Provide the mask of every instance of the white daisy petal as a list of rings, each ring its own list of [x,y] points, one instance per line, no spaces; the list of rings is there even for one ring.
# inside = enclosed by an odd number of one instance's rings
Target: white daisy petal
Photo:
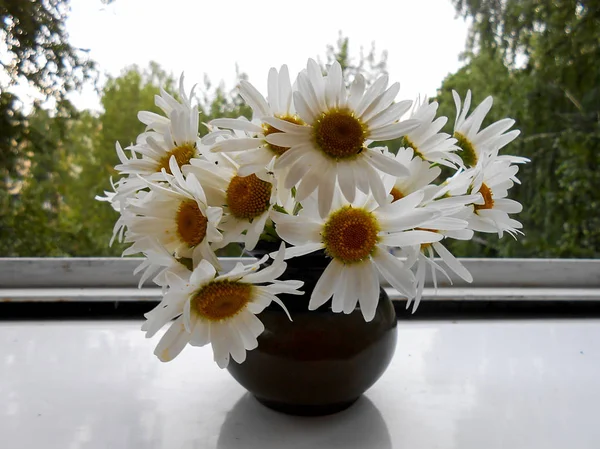
[[[192,323],[191,316],[191,298],[185,302],[183,309],[183,321],[186,332],[191,333],[192,333],[194,326],[195,328],[195,323],[196,322]]]
[[[272,133],[265,137],[265,140],[271,144],[283,147],[292,147],[295,145],[302,144],[303,138],[294,134],[288,133]]]
[[[307,145],[298,145],[287,150],[282,156],[278,157],[275,163],[274,168],[277,170],[282,170],[296,163],[299,158],[307,151],[311,151]]]
[[[330,166],[326,171],[323,176],[323,180],[319,186],[318,193],[318,198],[319,212],[321,217],[325,217],[329,214],[331,207],[333,199],[334,191],[336,184],[336,177],[335,170]]]
[[[171,324],[171,326],[163,336],[157,346],[154,353],[162,362],[168,362],[175,358],[183,349],[189,341],[189,335],[186,331],[183,322],[183,317],[180,317]]]
[[[260,320],[253,314],[247,311],[242,311],[239,315],[240,319],[236,323],[237,328],[246,350],[251,350],[258,347],[257,336],[261,334],[264,330],[264,326]]]
[[[340,102],[342,98],[339,98],[340,88],[343,82],[342,71],[340,64],[336,61],[329,70],[327,80],[326,78],[325,96],[328,107],[333,108],[339,107]]]
[[[322,173],[322,168],[320,169],[315,167],[306,174],[298,186],[296,193],[296,200],[301,202],[305,199],[319,187],[319,179]]]
[[[301,245],[305,243],[316,242],[320,242],[321,223],[302,221],[289,222],[289,223],[278,221],[276,217],[273,218],[276,223],[276,229],[279,236],[287,242],[293,245]]]
[[[210,326],[210,337],[213,350],[214,360],[220,368],[224,369],[228,366],[230,358],[230,336],[227,330],[227,325],[224,323],[216,322],[212,322]]]
[[[197,320],[196,325],[190,337],[190,342],[189,340],[190,345],[195,346],[200,346],[198,347],[204,346],[210,342],[210,325],[202,320]]]
[[[229,346],[228,349],[233,359],[239,364],[243,363],[246,359],[246,352],[242,338],[234,322],[226,322]]]
[[[415,231],[408,231],[390,234],[385,235],[381,237],[381,243],[388,246],[401,247],[436,242],[442,240],[443,235],[435,232],[417,230]]]
[[[358,105],[361,100],[365,90],[366,82],[364,78],[361,74],[357,74],[353,82],[350,87],[348,98],[348,105],[351,109],[356,110]]]
[[[286,249],[285,258],[286,260],[295,257],[301,256],[318,250],[324,247],[322,243],[318,242],[319,243],[311,243],[303,245],[291,247]],[[277,256],[274,252],[271,256]]]
[[[328,301],[337,289],[340,284],[341,275],[343,269],[343,265],[335,260],[332,260],[327,266],[317,282],[310,299],[309,310],[314,310],[316,309]]]
[[[418,266],[416,274],[416,281],[418,286],[423,286],[425,282],[426,270],[426,265],[425,260],[421,260]],[[421,294],[416,296],[413,306],[412,311],[413,315],[419,306],[421,299]],[[411,302],[412,301],[408,300],[406,306],[407,310],[409,307]]]
[[[366,91],[363,97],[356,108],[356,112],[358,116],[362,116],[364,112],[372,103],[385,89],[388,83],[388,79],[389,79],[387,75],[383,75],[374,82]]]
[[[344,311],[344,306],[352,302],[356,303],[357,299],[356,290],[352,288],[355,279],[351,274],[352,271],[348,265],[343,265],[339,277],[340,278],[336,290],[334,291],[331,306],[331,310],[335,313],[340,313]]]
[[[379,278],[375,266],[371,263],[367,263],[357,271],[359,298],[360,305],[363,316],[367,322],[373,321],[379,300]]]
[[[412,104],[412,100],[405,100],[391,106],[372,117],[366,122],[370,129],[375,129],[380,127],[385,124],[400,118],[401,116],[409,110]]]
[[[523,207],[521,204],[516,201],[509,199],[504,198],[494,199],[494,205],[500,209],[507,213],[518,213],[522,211]]]
[[[397,95],[400,89],[400,83],[394,83],[391,87],[381,94],[378,97],[364,112],[361,116],[361,119],[366,122],[379,113],[385,110],[390,106]]]
[[[484,142],[495,135],[499,135],[510,129],[514,124],[516,120],[505,118],[494,123],[479,132],[474,140]]]
[[[292,104],[292,88],[290,80],[288,68],[286,65],[282,65],[279,72],[279,110],[276,112],[283,114],[287,114],[291,112]]]
[[[219,127],[224,128],[234,129],[256,133],[262,133],[263,129],[259,126],[253,123],[246,120],[239,119],[225,118],[215,119],[210,122],[210,125]]]
[[[311,108],[299,92],[293,92],[293,98],[294,104],[297,110],[300,117],[307,123],[311,124],[316,118],[316,114]]]
[[[442,258],[449,268],[467,282],[471,283],[473,280],[472,276],[466,268],[439,242],[436,242],[431,245]]]
[[[493,104],[493,99],[491,96],[487,96],[482,103],[477,106],[471,115],[468,120],[469,124],[469,128],[468,137],[473,138],[477,132],[478,132],[485,117],[490,110]]]
[[[300,125],[283,120],[276,117],[268,117],[264,119],[264,122],[283,132],[295,134],[306,134],[310,132],[311,128],[304,125]]]
[[[366,153],[366,157],[370,158],[370,163],[376,168],[385,173],[395,176],[407,176],[411,174],[408,168],[398,161],[392,158],[388,157],[384,155],[379,151],[375,149],[368,149]]]
[[[338,182],[341,189],[342,193],[347,200],[351,203],[354,201],[356,193],[356,182],[354,178],[354,172],[351,164],[340,164],[338,168]]]
[[[411,271],[404,268],[399,260],[384,250],[378,250],[372,259],[375,265],[384,278],[397,290],[409,298],[413,298],[416,292],[415,279]]]
[[[221,141],[215,144],[211,149],[212,152],[233,152],[244,151],[250,149],[255,148],[262,145],[263,140],[259,138],[238,138],[236,139],[229,139]]]
[[[360,285],[362,273],[364,267],[363,264],[353,264],[344,266],[346,288],[342,295],[334,296],[334,299],[332,303],[332,310],[335,312],[342,312],[346,314],[352,313],[357,307],[360,297],[361,292]]]
[[[284,183],[284,188],[290,189],[296,185],[306,174],[309,171],[314,167],[309,163],[313,156],[310,152],[306,152],[306,153],[299,156],[296,160],[294,164],[290,169]]]
[[[252,109],[255,115],[259,118],[269,116],[271,115],[271,111],[267,102],[257,89],[251,84],[245,80],[240,80],[240,94]]]
[[[369,139],[376,140],[387,140],[394,139],[400,137],[404,135],[408,132],[418,127],[420,123],[419,121],[415,120],[408,119],[401,122],[389,124],[373,130],[369,135]]]

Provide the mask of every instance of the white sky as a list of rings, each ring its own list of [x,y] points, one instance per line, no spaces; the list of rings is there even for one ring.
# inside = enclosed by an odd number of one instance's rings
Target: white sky
[[[222,80],[229,89],[235,84],[235,63],[264,94],[269,67],[287,64],[293,77],[305,65],[308,57],[325,56],[326,44],[336,44],[339,31],[349,38],[351,55],[357,57],[361,46],[368,50],[374,40],[378,52],[388,50],[388,65],[391,81],[401,81],[400,97],[412,99],[419,94],[434,95],[444,77],[461,66],[457,57],[464,47],[468,27],[463,19],[457,19],[450,0],[371,0],[354,4],[349,1],[307,0],[298,2],[276,1],[232,1],[209,2],[198,0],[117,0],[107,7],[98,0],[71,0],[71,11],[67,26],[71,45],[90,50],[90,55],[98,64],[101,71],[117,76],[127,65],[136,64],[144,69],[152,59],[177,76],[184,70],[188,89],[193,83],[202,81],[205,72],[215,85]],[[100,109],[98,97],[90,88],[83,93],[71,97],[78,107]]]

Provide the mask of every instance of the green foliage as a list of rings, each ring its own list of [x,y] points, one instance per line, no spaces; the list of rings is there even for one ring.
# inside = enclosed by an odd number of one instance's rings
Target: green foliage
[[[83,82],[95,76],[94,65],[83,56],[82,51],[69,45],[65,29],[68,6],[67,0],[44,0],[40,1],[0,0],[0,35],[6,47],[0,70],[0,237],[0,255],[28,255],[33,253],[48,255],[59,255],[53,238],[60,227],[57,211],[62,201],[59,186],[64,174],[64,167],[61,162],[64,151],[62,141],[69,130],[69,124],[78,114],[65,99],[67,93],[80,87]],[[33,103],[34,111],[28,116],[22,112],[22,101],[10,89],[18,83],[28,86],[36,92],[39,98]],[[41,109],[39,105],[51,99],[54,105],[52,114]]]
[[[488,95],[494,95],[494,106],[488,118],[488,123],[506,116],[514,117],[522,134],[505,152],[528,157],[533,161],[522,168],[519,177],[523,184],[511,190],[511,196],[525,206],[518,218],[524,225],[525,236],[516,241],[509,238],[497,239],[494,235],[480,237],[469,243],[456,242],[453,247],[459,254],[473,256],[552,257],[597,257],[600,253],[600,177],[598,170],[600,147],[600,59],[600,6],[572,0],[548,1],[531,1],[456,0],[457,10],[473,20],[465,66],[445,79],[439,91],[440,113],[454,118],[455,112],[450,90],[455,89],[463,96],[468,88],[473,90],[475,105]]]
[[[27,125],[26,119],[20,111],[20,101],[9,89],[19,82],[28,85],[35,90],[40,97],[36,104],[52,99],[57,104],[64,102],[66,93],[79,88],[83,82],[95,76],[94,64],[85,58],[82,51],[69,45],[65,29],[65,23],[69,7],[67,0],[44,0],[40,1],[22,0],[0,0],[0,35],[6,46],[6,53],[3,58],[0,76],[0,186],[10,189],[13,183],[18,182],[22,173],[22,165],[27,163],[25,155],[20,152],[21,148],[18,144],[25,137]]]
[[[142,73],[135,67],[128,69],[120,77],[108,80],[102,94],[103,113],[97,116],[87,112],[79,113],[67,102],[61,103],[56,114],[37,107],[28,119],[26,136],[20,141],[21,153],[27,157],[21,182],[2,204],[2,226],[10,238],[0,240],[0,254],[4,256],[96,256],[119,255],[122,250],[119,246],[108,247],[113,225],[119,215],[106,204],[95,201],[94,196],[110,189],[109,177],[117,175],[113,167],[119,162],[114,149],[115,141],[119,141],[125,146],[135,141],[136,136],[145,129],[137,119],[138,110],[150,110],[158,112],[154,104],[154,95],[158,93],[157,83],[172,89],[174,81],[154,63],[148,72]]]
[[[12,83],[23,77],[43,94],[61,99],[64,93],[75,89],[92,74],[93,63],[82,58],[81,52],[69,45],[65,28],[65,23],[69,9],[68,0],[44,0],[38,1],[24,0],[1,0],[0,5],[0,20],[2,33],[8,52],[8,63],[2,66]]]
[[[55,117],[51,117],[48,112],[40,109],[29,117],[24,138],[19,143],[19,150],[27,157],[21,167],[22,175],[18,183],[14,183],[11,190],[7,190],[2,202],[2,217],[1,222],[3,238],[0,242],[3,255],[12,256],[31,254],[31,249],[50,256],[60,255],[60,251],[56,249],[55,233],[60,228],[58,211],[62,203],[60,190],[67,168],[63,163],[64,149],[62,142],[69,131],[70,117],[77,114],[68,102],[59,103]]]
[[[119,162],[115,149],[115,141],[125,147],[135,142],[137,135],[144,131],[144,125],[137,120],[137,111],[144,110],[162,113],[154,104],[154,96],[159,93],[159,86],[176,96],[176,79],[152,62],[145,72],[134,66],[127,69],[117,78],[109,78],[102,92],[101,101],[104,110],[100,115],[75,111],[68,102],[62,102],[55,113],[38,107],[23,121],[22,136],[11,143],[24,158],[20,180],[12,184],[0,197],[2,238],[0,244],[0,256],[119,256],[124,248],[118,243],[108,246],[118,214],[107,203],[95,200],[95,196],[111,189],[109,178],[119,179],[114,167]],[[207,80],[199,96],[201,122],[207,122],[218,116],[237,117],[242,115],[249,117],[252,111],[243,103],[236,90],[229,92],[219,85],[215,90]]]

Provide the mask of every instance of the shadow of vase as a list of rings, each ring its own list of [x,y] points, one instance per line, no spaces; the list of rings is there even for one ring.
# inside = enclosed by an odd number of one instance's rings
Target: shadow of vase
[[[287,447],[302,448],[330,447],[388,449],[392,447],[390,435],[386,424],[380,412],[368,398],[362,396],[353,407],[337,414],[319,417],[304,417],[292,416],[276,412],[263,406],[250,394],[246,392],[227,414],[218,438],[217,448],[222,449],[242,448],[246,449],[259,448],[263,449]]]

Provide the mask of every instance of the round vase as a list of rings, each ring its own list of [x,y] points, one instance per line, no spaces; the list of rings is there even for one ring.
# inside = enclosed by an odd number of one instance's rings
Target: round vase
[[[247,360],[240,365],[231,359],[227,369],[236,380],[266,406],[285,413],[300,415],[324,415],[338,412],[352,405],[383,373],[391,361],[397,341],[397,319],[392,303],[384,290],[380,288],[379,301],[374,319],[366,323],[359,306],[350,314],[332,312],[329,301],[315,311],[308,311],[308,302],[316,283],[330,260],[321,252],[288,260],[288,268],[280,279],[292,279],[304,281],[303,296],[279,295],[291,314],[293,321],[289,320],[284,311],[274,303],[258,315],[266,329],[258,338],[258,348],[247,352]]]

